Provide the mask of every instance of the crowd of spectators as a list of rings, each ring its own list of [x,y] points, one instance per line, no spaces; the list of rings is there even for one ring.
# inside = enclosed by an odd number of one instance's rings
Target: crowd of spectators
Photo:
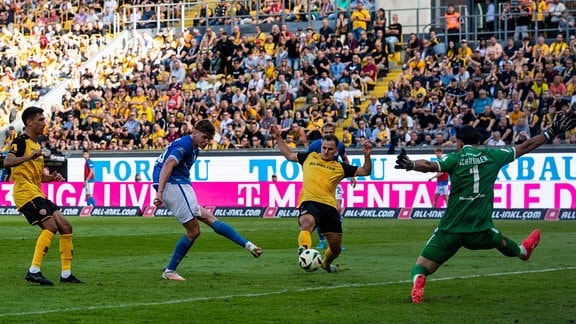
[[[276,123],[282,126],[284,138],[293,146],[307,146],[310,141],[321,137],[323,123],[343,121],[357,102],[364,99],[370,86],[388,71],[388,62],[385,37],[386,23],[375,27],[371,22],[371,14],[359,2],[349,17],[353,23],[336,31],[333,27],[338,19],[348,19],[344,14],[332,21],[326,17],[318,31],[311,28],[290,30],[287,25],[273,25],[270,32],[264,34],[257,25],[255,34],[244,35],[236,25],[229,35],[222,26],[217,27],[207,26],[202,34],[196,27],[176,35],[172,28],[162,28],[156,36],[145,30],[132,29],[132,36],[122,50],[104,56],[94,71],[76,69],[66,75],[72,82],[61,103],[52,107],[52,120],[42,143],[47,153],[54,155],[66,154],[69,150],[161,150],[172,141],[190,132],[195,122],[201,119],[210,119],[218,130],[211,149],[274,147],[275,143],[267,135],[269,124]],[[63,68],[46,69],[47,73],[63,73]],[[53,43],[49,36],[48,49]]]
[[[395,82],[390,82],[385,98],[389,115],[385,121],[396,134],[397,145],[404,146],[437,145],[455,145],[455,130],[461,125],[472,125],[482,134],[479,144],[492,145],[518,144],[546,130],[551,124],[555,113],[572,109],[576,100],[576,70],[574,66],[576,37],[570,34],[567,42],[563,32],[558,33],[553,41],[549,42],[541,35],[534,44],[529,36],[517,42],[511,37],[503,44],[494,36],[487,40],[479,40],[474,47],[465,38],[455,44],[450,43],[445,54],[435,55],[433,48],[439,41],[433,32],[428,39],[419,40],[413,33],[408,44],[412,49],[400,75]],[[576,144],[576,132],[559,135],[553,144]]]
[[[488,40],[479,40],[473,50],[465,39],[447,45],[445,53],[438,54],[433,48],[441,42],[434,32],[422,40],[412,33],[406,43],[406,61],[398,78],[389,82],[387,93],[369,93],[370,87],[388,73],[388,62],[400,41],[402,28],[397,16],[388,24],[382,10],[372,14],[357,0],[350,14],[326,15],[318,31],[312,28],[291,30],[289,25],[273,25],[269,33],[262,32],[257,24],[255,34],[245,35],[236,25],[228,35],[223,26],[214,26],[209,19],[202,34],[196,27],[177,34],[170,28],[164,28],[156,35],[135,29],[123,49],[107,55],[97,63],[96,71],[78,70],[78,63],[91,56],[90,47],[70,44],[70,40],[83,39],[73,31],[50,35],[59,24],[45,26],[34,40],[34,28],[24,39],[35,46],[42,36],[48,38],[44,49],[55,55],[53,65],[37,64],[38,80],[46,80],[45,75],[69,78],[72,82],[61,103],[52,107],[52,120],[42,143],[48,155],[62,155],[71,150],[160,150],[174,140],[189,133],[199,119],[211,119],[218,131],[209,149],[274,148],[275,144],[266,131],[274,123],[281,125],[283,137],[291,147],[306,147],[309,142],[320,137],[323,123],[352,123],[343,129],[342,140],[346,146],[356,146],[369,139],[381,147],[436,145],[455,145],[455,129],[463,124],[474,125],[482,134],[481,144],[497,145],[519,143],[549,127],[554,112],[570,109],[575,100],[576,74],[573,70],[574,40],[562,46],[564,34],[559,33],[555,42],[549,43],[543,38],[531,45],[530,38],[520,43],[511,39],[503,46],[495,36]],[[564,134],[555,143],[575,143],[576,134]],[[95,44],[107,41],[104,37],[87,39]],[[28,63],[21,70],[34,72],[35,65]],[[107,28],[100,20],[92,28]],[[73,28],[86,29],[91,23],[85,23]],[[365,110],[358,103],[369,100]]]
[[[78,67],[103,48],[111,39],[107,26],[99,19],[94,20],[84,13],[84,8],[75,13],[71,10],[72,6],[67,0],[46,2],[25,0],[21,2],[11,1],[4,1],[0,8],[0,24],[1,28],[0,43],[0,127],[4,127],[16,119],[21,108],[29,105],[48,93],[58,84],[64,80],[78,80],[80,73]],[[86,6],[86,10],[94,11],[92,7]],[[83,21],[78,16],[87,16]],[[76,87],[77,83],[70,86]]]

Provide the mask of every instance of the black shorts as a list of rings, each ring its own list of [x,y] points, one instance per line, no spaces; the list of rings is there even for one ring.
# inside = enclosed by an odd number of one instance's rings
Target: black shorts
[[[31,225],[35,225],[44,220],[51,217],[55,211],[60,210],[58,206],[51,201],[45,198],[37,197],[20,208],[19,211],[24,215],[27,220]]]
[[[311,214],[315,219],[316,224],[321,230],[322,234],[327,233],[342,233],[342,227],[340,219],[340,214],[336,208],[332,206],[321,203],[309,201],[301,202],[300,208],[299,206],[300,216],[307,214]]]

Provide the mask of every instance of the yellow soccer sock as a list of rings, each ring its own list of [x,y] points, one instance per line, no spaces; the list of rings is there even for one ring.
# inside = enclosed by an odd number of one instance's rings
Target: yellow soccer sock
[[[32,267],[40,269],[43,259],[49,249],[55,234],[45,228],[40,234],[37,240],[34,252],[32,263]]]
[[[301,246],[305,246],[308,250],[312,245],[312,243],[311,232],[305,230],[301,230],[298,237],[298,245]]]
[[[335,258],[336,260],[337,255],[334,254],[329,247],[328,247],[325,252],[324,261],[323,259],[322,267],[325,268],[334,261]]]
[[[73,253],[73,245],[72,240],[73,234],[60,234],[60,249],[62,268],[62,272],[69,275],[71,270],[71,266]]]

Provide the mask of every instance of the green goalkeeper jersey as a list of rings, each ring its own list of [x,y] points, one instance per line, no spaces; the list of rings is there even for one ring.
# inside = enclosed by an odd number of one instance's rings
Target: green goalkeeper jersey
[[[446,172],[450,173],[451,186],[447,209],[440,222],[439,229],[452,233],[469,233],[483,231],[494,227],[492,219],[494,191],[494,185],[501,167],[513,161],[516,155],[514,147],[501,148],[481,150],[471,145],[465,145],[460,151],[449,153],[437,161],[441,172]]]

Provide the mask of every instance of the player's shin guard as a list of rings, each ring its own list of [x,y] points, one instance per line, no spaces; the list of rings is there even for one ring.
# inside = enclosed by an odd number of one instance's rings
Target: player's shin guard
[[[49,249],[50,246],[54,237],[54,233],[44,228],[40,234],[37,240],[35,248],[32,262],[32,266],[39,270],[41,266],[44,257]]]
[[[521,251],[520,246],[514,241],[508,238],[505,238],[506,242],[506,246],[503,247],[498,249],[500,252],[506,256],[511,257],[517,257],[520,255]]]
[[[305,230],[301,230],[298,237],[298,245],[300,246],[304,246],[308,249],[311,248],[312,244],[311,232]]]
[[[193,244],[193,242],[189,240],[187,236],[183,235],[178,242],[175,247],[175,249],[172,257],[169,263],[166,268],[166,269],[175,271],[176,269],[189,250]]]
[[[216,233],[225,237],[242,247],[244,248],[246,244],[249,241],[244,238],[231,226],[225,223],[220,221],[217,221],[213,223],[213,229]]]

